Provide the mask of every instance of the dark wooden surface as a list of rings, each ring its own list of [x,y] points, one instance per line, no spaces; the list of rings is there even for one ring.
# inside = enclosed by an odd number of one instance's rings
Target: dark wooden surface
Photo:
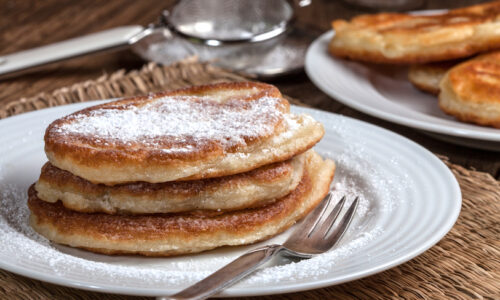
[[[26,1],[0,0],[0,55],[7,54],[122,25],[135,24],[146,25],[156,20],[162,9],[167,8],[173,1],[140,0],[92,1],[51,0],[41,1]],[[417,131],[387,122],[361,113],[347,107],[322,93],[303,73],[272,82],[280,88],[283,93],[296,98],[314,107],[360,119],[395,131],[415,141],[435,153],[448,156],[451,162],[490,173],[498,179],[500,162],[498,153],[478,150],[445,143],[427,136]],[[127,49],[119,52],[84,57],[46,67],[36,72],[0,82],[0,103],[31,96],[43,91],[48,92],[57,88],[97,77],[105,72],[110,73],[118,69],[135,69],[141,67],[144,62]],[[313,0],[313,5],[298,11],[298,23],[322,32],[329,29],[331,20],[337,18],[346,18],[366,11],[343,4],[341,1]],[[456,0],[434,1],[428,0],[425,8],[431,9],[457,7],[483,1]],[[316,298],[331,298],[326,289],[315,291]],[[312,293],[278,297],[282,298],[299,299]],[[10,295],[14,295],[16,291],[11,291]]]

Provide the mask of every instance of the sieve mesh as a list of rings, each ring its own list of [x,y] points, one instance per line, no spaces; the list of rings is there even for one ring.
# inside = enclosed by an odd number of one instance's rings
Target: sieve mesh
[[[210,39],[224,41],[229,41],[248,40],[286,26],[293,16],[293,10],[289,3],[285,0],[182,0],[173,9],[169,18],[170,24],[179,32],[185,35],[202,39]]]

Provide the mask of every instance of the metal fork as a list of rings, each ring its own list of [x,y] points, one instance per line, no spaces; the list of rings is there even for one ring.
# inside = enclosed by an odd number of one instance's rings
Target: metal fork
[[[320,204],[305,218],[294,232],[282,245],[278,244],[267,245],[250,251],[236,259],[206,278],[176,294],[169,297],[158,297],[157,300],[205,299],[213,295],[234,284],[251,273],[263,264],[267,262],[273,257],[278,254],[292,258],[308,259],[315,255],[323,253],[332,248],[342,237],[349,225],[352,219],[359,202],[359,196],[355,199],[341,220],[333,227],[345,202],[345,196],[339,201],[327,216],[324,216],[331,202],[332,196],[331,191]]]

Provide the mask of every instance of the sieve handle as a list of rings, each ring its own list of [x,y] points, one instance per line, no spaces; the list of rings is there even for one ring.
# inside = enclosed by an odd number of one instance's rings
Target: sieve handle
[[[6,77],[21,73],[31,68],[88,54],[124,48],[129,46],[131,38],[144,31],[142,26],[137,25],[133,26],[123,26],[79,37],[48,45],[19,52],[3,56],[0,56],[0,77]]]

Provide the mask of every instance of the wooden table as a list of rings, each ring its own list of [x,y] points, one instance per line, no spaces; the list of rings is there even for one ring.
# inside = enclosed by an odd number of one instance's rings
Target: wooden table
[[[51,0],[41,1],[13,1],[1,0],[0,5],[0,55],[6,54],[122,25],[135,24],[146,25],[156,20],[162,9],[167,8],[173,1],[140,0],[90,1]],[[415,130],[384,121],[364,114],[347,107],[331,98],[314,86],[304,73],[272,82],[280,88],[283,93],[296,98],[314,107],[360,119],[395,131],[415,141],[435,153],[448,156],[451,162],[489,173],[498,179],[500,163],[497,153],[468,148],[450,144],[431,138]],[[49,92],[57,88],[97,77],[105,72],[110,73],[118,69],[135,69],[141,67],[145,62],[127,50],[118,52],[88,56],[49,66],[37,72],[0,82],[0,103],[12,101],[24,97],[28,97],[43,91]],[[340,1],[314,0],[312,5],[298,11],[298,20],[299,24],[324,32],[330,28],[330,20],[340,17],[345,18],[364,12],[358,9],[345,5]],[[429,1],[424,8],[432,9],[456,7],[484,1],[452,0],[436,1]],[[328,289],[323,289],[306,294],[329,299]],[[304,294],[296,294],[289,297],[298,300]],[[94,294],[104,298],[106,295]]]

